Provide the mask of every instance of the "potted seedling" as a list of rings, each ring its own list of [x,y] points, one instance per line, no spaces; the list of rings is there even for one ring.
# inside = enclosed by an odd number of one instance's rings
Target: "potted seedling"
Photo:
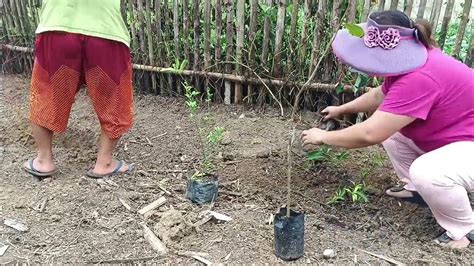
[[[185,89],[186,105],[189,111],[190,118],[193,122],[195,128],[195,132],[198,138],[201,150],[201,159],[190,177],[189,175],[186,192],[186,197],[195,203],[202,204],[212,202],[216,200],[218,193],[218,176],[216,173],[216,168],[213,162],[217,154],[217,149],[224,133],[224,127],[214,126],[211,131],[207,129],[211,127],[212,119],[209,115],[205,114],[200,116],[198,113],[199,107],[199,102],[198,97],[201,93],[193,88],[194,87],[185,82],[183,85]],[[210,102],[213,95],[208,89],[206,93],[206,102]]]
[[[291,191],[292,169],[292,149],[296,134],[296,124],[293,124],[289,139],[287,154],[287,198],[286,207],[280,208],[274,218],[275,252],[276,256],[284,260],[295,260],[304,256],[304,227],[305,218],[304,214],[291,209]],[[307,86],[315,77],[323,60],[329,52],[332,43],[335,38],[336,34],[334,34],[322,53],[313,70],[313,71],[303,86],[299,88],[296,94],[291,115],[291,121],[295,121],[296,115],[302,94],[307,90]],[[347,24],[346,22],[345,26],[350,32],[354,36],[362,37],[365,34],[362,28],[354,24]],[[333,126],[327,126],[326,130],[330,130]]]

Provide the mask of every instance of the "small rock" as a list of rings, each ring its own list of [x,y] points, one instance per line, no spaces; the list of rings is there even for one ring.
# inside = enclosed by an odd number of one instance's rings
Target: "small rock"
[[[239,119],[245,118],[245,114],[241,114],[239,117]]]
[[[325,251],[324,249],[323,256],[326,259],[330,259],[336,257],[336,254],[334,250],[330,249],[326,249]]]
[[[53,222],[57,222],[61,220],[61,216],[57,215],[53,215],[52,214],[51,219]]]

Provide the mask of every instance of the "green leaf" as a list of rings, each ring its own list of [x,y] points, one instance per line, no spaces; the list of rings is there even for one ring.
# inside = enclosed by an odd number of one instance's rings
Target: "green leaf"
[[[349,32],[352,35],[356,37],[362,38],[365,34],[363,28],[356,24],[350,23],[344,23],[344,28],[346,28]]]
[[[338,95],[344,92],[344,84],[340,83],[339,83],[338,84],[336,87],[336,92]]]

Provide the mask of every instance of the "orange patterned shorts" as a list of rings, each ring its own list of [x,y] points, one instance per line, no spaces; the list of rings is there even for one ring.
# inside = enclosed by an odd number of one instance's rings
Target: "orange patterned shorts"
[[[132,72],[130,50],[126,45],[119,42],[93,37],[62,32],[45,32],[37,36],[35,46],[35,60],[32,77],[30,107],[30,118],[31,122],[55,132],[62,132],[66,130],[71,109],[76,94],[84,83],[100,122],[103,131],[112,139],[118,138],[132,126],[133,118],[133,101]]]

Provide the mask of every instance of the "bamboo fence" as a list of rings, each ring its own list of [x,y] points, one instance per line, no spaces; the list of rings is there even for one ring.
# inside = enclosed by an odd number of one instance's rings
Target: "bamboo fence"
[[[278,0],[122,0],[121,11],[131,34],[131,49],[134,65],[134,83],[137,91],[165,95],[179,95],[183,93],[182,84],[185,80],[200,90],[203,95],[208,91],[213,93],[216,102],[261,104],[265,103],[289,105],[313,71],[318,61],[323,60],[306,90],[302,107],[312,109],[322,98],[328,105],[344,101],[344,94],[336,96],[334,89],[345,69],[340,66],[333,55],[325,55],[324,51],[334,32],[345,22],[364,22],[371,11],[394,9],[402,10],[414,19],[427,19],[435,26],[438,46],[472,67],[474,53],[470,12],[472,8],[472,0],[464,0],[458,15],[454,15],[455,0]],[[34,33],[39,17],[40,0],[0,0],[0,60],[3,73],[29,73],[33,65],[33,53]],[[176,71],[177,66],[185,66],[184,71]]]

